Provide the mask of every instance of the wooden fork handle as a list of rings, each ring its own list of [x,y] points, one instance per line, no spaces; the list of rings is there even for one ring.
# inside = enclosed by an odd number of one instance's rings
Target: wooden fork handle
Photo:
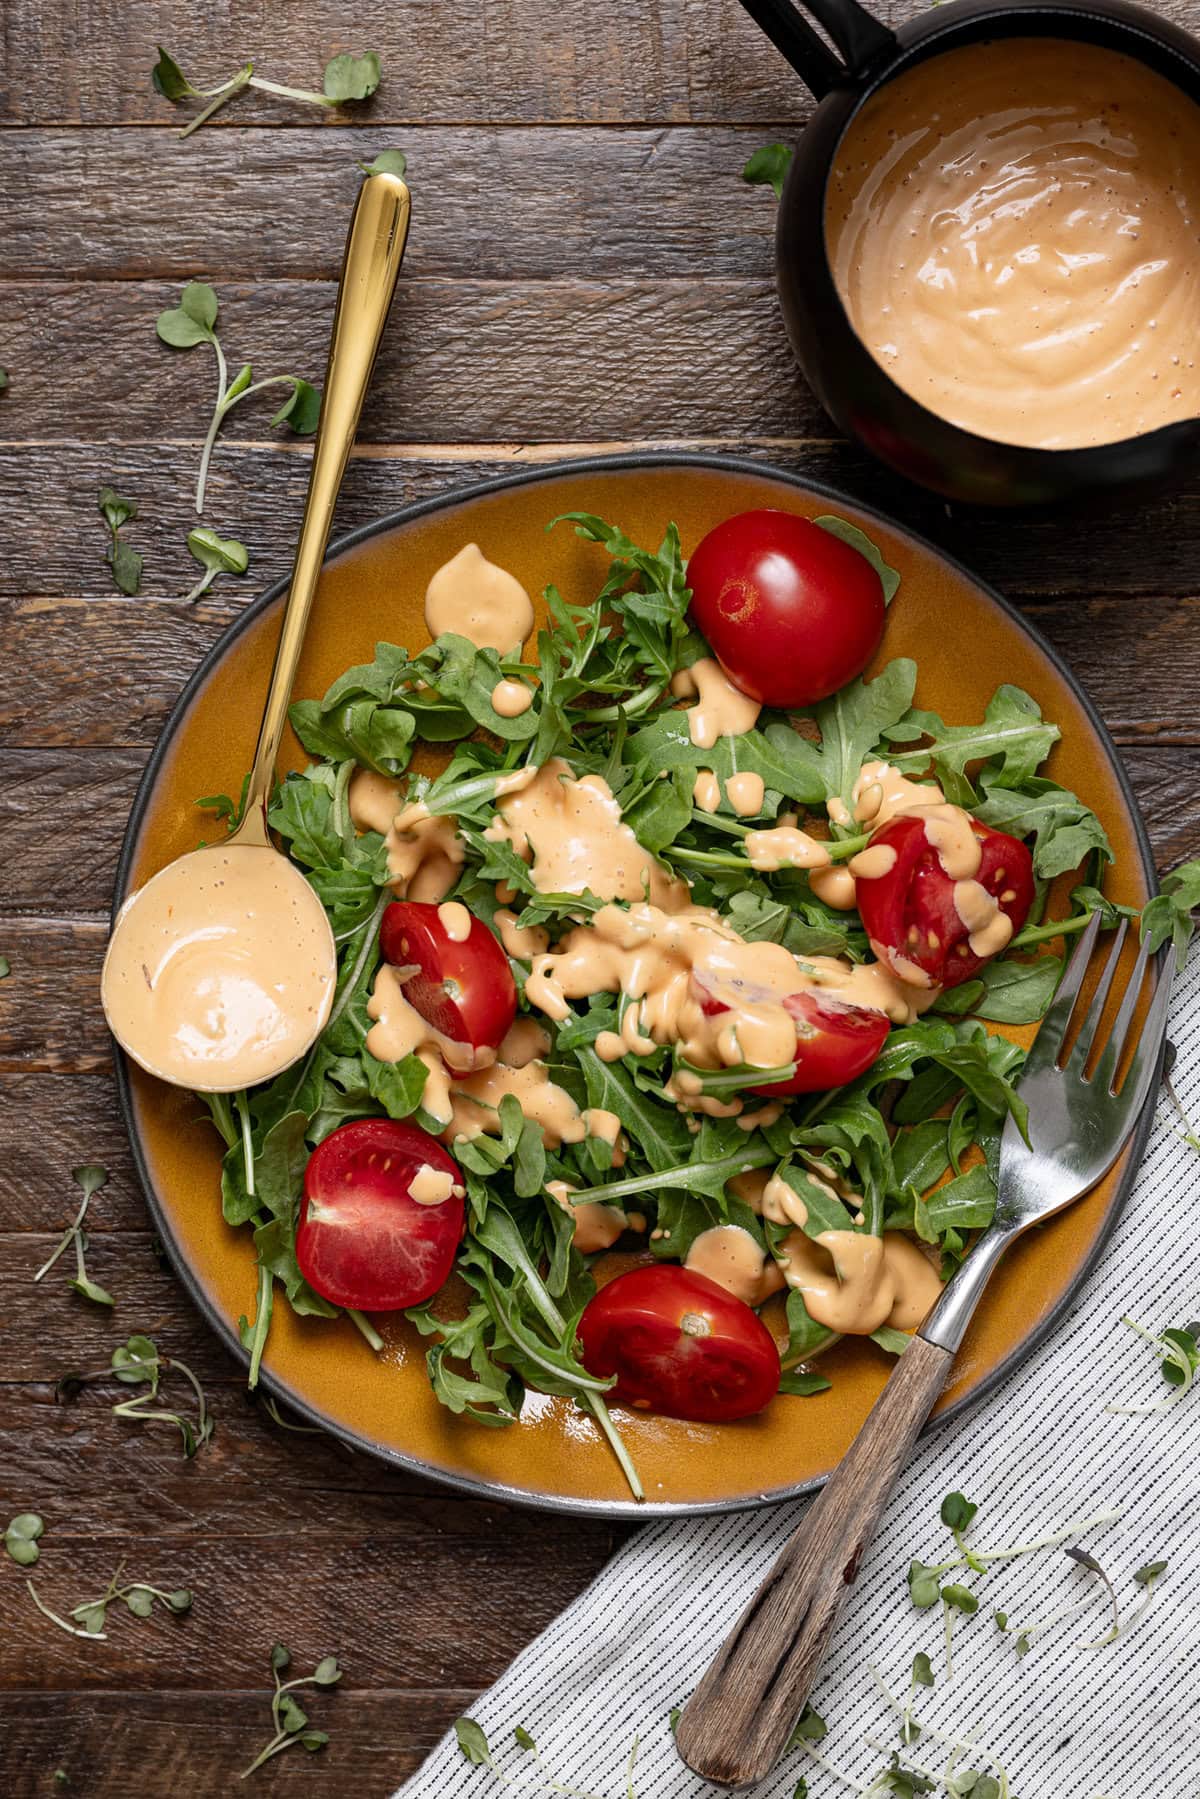
[[[692,1771],[717,1784],[740,1789],[766,1778],[779,1759],[798,1721],[864,1552],[894,1485],[947,1378],[953,1352],[916,1335],[910,1342],[855,1440],[777,1560],[684,1708],[675,1737],[679,1753]]]

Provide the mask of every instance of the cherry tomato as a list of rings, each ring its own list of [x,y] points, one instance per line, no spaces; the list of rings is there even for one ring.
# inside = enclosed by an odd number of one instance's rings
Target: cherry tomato
[[[317,1292],[337,1305],[359,1310],[384,1312],[425,1302],[444,1284],[452,1268],[464,1225],[463,1174],[440,1142],[416,1125],[383,1117],[348,1122],[331,1133],[312,1154],[307,1164],[296,1241],[297,1258],[302,1275]],[[411,1195],[415,1177],[425,1167],[454,1183],[446,1198],[418,1200]],[[423,1176],[424,1184],[437,1187],[431,1176]]]
[[[992,956],[972,950],[969,930],[955,905],[955,880],[945,872],[936,849],[927,839],[924,820],[919,813],[897,816],[871,835],[871,846],[886,845],[895,851],[895,863],[887,873],[871,879],[857,878],[856,902],[875,955],[902,979],[912,980],[915,967],[934,985],[949,989],[974,976]],[[980,845],[980,863],[975,879],[994,897],[1016,933],[1024,924],[1034,897],[1032,858],[1024,842],[970,819],[971,828]]]
[[[584,1365],[593,1375],[617,1375],[612,1397],[635,1408],[706,1423],[730,1421],[761,1411],[777,1391],[781,1365],[775,1342],[752,1308],[704,1275],[677,1266],[659,1265],[633,1269],[609,1282],[585,1307],[578,1328]]]
[[[481,920],[471,916],[469,934],[459,942],[450,936],[442,917],[445,907],[423,902],[395,901],[384,910],[379,939],[385,961],[397,966],[416,966],[417,972],[404,980],[404,997],[440,1034],[455,1042],[496,1049],[513,1022],[517,1006],[517,991],[509,962],[499,942]]]
[[[845,1085],[866,1071],[879,1056],[891,1026],[887,1017],[878,1011],[841,1001],[819,991],[800,991],[785,996],[782,1003],[797,1025],[796,1071],[790,1080],[764,1084],[747,1089],[755,1094],[781,1098],[801,1093],[823,1091]],[[701,1008],[707,1016],[716,1016],[730,1008],[701,990]]]
[[[806,519],[782,511],[765,509],[736,515],[709,531],[687,563],[687,581],[692,590],[691,614],[728,676],[742,691],[765,704],[783,708],[807,705],[827,696],[861,673],[878,647],[885,623],[885,603],[881,579],[869,561],[849,544]]]

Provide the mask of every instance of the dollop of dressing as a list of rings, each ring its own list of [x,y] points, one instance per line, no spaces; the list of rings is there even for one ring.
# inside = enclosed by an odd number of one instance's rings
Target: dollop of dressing
[[[806,1308],[815,1321],[838,1334],[867,1335],[885,1325],[910,1331],[919,1325],[942,1290],[938,1274],[916,1245],[900,1233],[886,1232],[882,1237],[851,1230],[822,1232],[815,1240],[798,1229],[790,1231],[781,1248],[781,1265],[787,1284],[803,1293]]]
[[[698,1234],[691,1243],[683,1263],[686,1268],[706,1276],[749,1305],[756,1306],[784,1285],[783,1275],[774,1259],[766,1256],[753,1236],[741,1226],[725,1224],[712,1227]]]
[[[490,648],[504,655],[523,645],[533,629],[534,615],[531,599],[519,581],[509,572],[488,560],[475,543],[469,543],[433,574],[426,591],[424,610],[426,625],[433,639],[447,632],[467,638],[479,649]]]
[[[620,807],[606,781],[598,774],[577,779],[563,758],[551,758],[520,791],[507,793],[499,800],[498,815],[483,833],[489,841],[507,841],[518,855],[530,863],[533,882],[539,891],[577,893],[590,889],[598,898],[640,900],[648,896],[657,905],[675,909],[689,901],[687,884],[671,876],[638,841],[631,828],[621,821]]]
[[[712,657],[699,659],[687,670],[688,684],[676,688],[677,674],[671,688],[686,698],[689,690],[699,695],[687,711],[689,735],[693,744],[699,748],[712,749],[721,737],[742,735],[754,728],[761,710],[761,704],[753,700],[734,685],[716,660]]]
[[[1115,442],[1200,413],[1197,343],[1200,332],[1200,109],[1178,87],[1140,62],[1092,43],[1013,37],[962,47],[928,59],[885,85],[855,116],[838,148],[827,191],[825,227],[834,276],[854,329],[900,387],[938,414],[995,441],[1054,449]]]
[[[102,978],[103,1006],[115,1034],[148,1070],[176,1084],[208,1091],[234,1091],[275,1076],[302,1055],[328,1018],[336,979],[336,962],[327,917],[312,887],[277,853],[267,847],[206,848],[171,863],[126,902],[115,923]]]
[[[499,716],[512,719],[523,715],[532,705],[533,695],[531,689],[522,682],[502,678],[493,688],[490,695],[492,707]]]
[[[465,906],[455,900],[439,904],[437,910],[438,920],[450,941],[458,943],[465,942],[470,935],[472,923],[471,915]]]
[[[418,1169],[409,1186],[409,1196],[415,1203],[429,1206],[442,1204],[455,1193],[461,1197],[465,1189],[457,1184],[450,1172],[438,1169],[424,1162]]]

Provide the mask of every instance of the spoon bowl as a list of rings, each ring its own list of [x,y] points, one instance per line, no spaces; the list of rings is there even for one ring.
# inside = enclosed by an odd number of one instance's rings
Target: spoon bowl
[[[241,817],[234,831],[220,843],[188,853],[163,869],[125,902],[114,923],[101,977],[101,999],[111,1033],[135,1062],[166,1082],[204,1092],[233,1092],[269,1080],[305,1055],[329,1020],[337,979],[337,950],[325,910],[302,872],[274,847],[267,822],[277,756],[336,502],[404,253],[411,211],[406,183],[387,173],[365,179],[351,221],[333,325],[325,386],[295,564]]]

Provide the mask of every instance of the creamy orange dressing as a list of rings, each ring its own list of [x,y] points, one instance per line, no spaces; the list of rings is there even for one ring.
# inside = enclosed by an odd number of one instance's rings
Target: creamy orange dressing
[[[953,901],[958,917],[969,933],[968,941],[972,954],[984,958],[997,955],[1006,947],[1013,933],[1012,921],[1001,909],[996,898],[977,879],[958,880],[954,886]]]
[[[533,697],[532,690],[522,682],[503,679],[492,688],[490,698],[493,709],[500,716],[506,718],[515,718],[523,715],[532,705]]]
[[[1038,37],[991,40],[934,56],[888,83],[858,112],[838,148],[827,191],[825,227],[835,279],[856,332],[896,382],[934,412],[993,440],[1054,449],[1112,442],[1200,413],[1196,349],[1200,325],[1200,109],[1173,84],[1141,63],[1100,46]]]
[[[328,920],[317,896],[301,874],[272,848],[241,845],[197,851],[167,866],[125,904],[115,922],[102,976],[102,1002],[113,1032],[143,1066],[172,1083],[205,1091],[235,1091],[273,1077],[303,1055],[328,1018],[336,980],[336,957]]]
[[[853,809],[849,811],[842,800],[836,797],[827,801],[827,810],[832,821],[843,827],[853,823],[863,824],[873,830],[882,826],[901,813],[907,814],[915,810],[945,804],[945,796],[940,786],[934,782],[913,782],[886,761],[874,760],[864,764],[851,789]]]
[[[860,1231],[826,1231],[813,1240],[800,1229],[790,1231],[780,1250],[782,1270],[788,1285],[800,1291],[811,1318],[840,1335],[868,1335],[886,1325],[905,1331],[917,1328],[943,1288],[936,1271],[914,1243],[900,1233],[888,1232],[882,1238]]]
[[[756,1307],[785,1284],[775,1259],[766,1256],[753,1236],[741,1226],[725,1224],[715,1226],[698,1234],[691,1243],[683,1264],[688,1269],[706,1276],[746,1303]]]
[[[732,774],[726,782],[725,787],[727,798],[735,813],[741,816],[753,816],[762,811],[765,794],[765,783],[762,776],[752,771]]]
[[[897,862],[897,855],[894,848],[884,843],[870,846],[850,859],[848,866],[851,873],[855,878],[870,879],[880,878],[891,872]]]
[[[576,1190],[564,1180],[552,1180],[546,1183],[546,1191],[564,1211],[571,1213],[574,1221],[574,1245],[582,1254],[589,1255],[608,1249],[616,1242],[631,1221],[619,1207],[597,1202],[588,1202],[572,1205],[570,1195]]]
[[[445,1126],[452,1118],[453,1110],[450,1094],[450,1070],[467,1072],[495,1059],[495,1050],[456,1042],[440,1034],[404,997],[401,972],[386,963],[377,970],[367,1008],[372,1025],[366,1036],[366,1050],[379,1061],[397,1062],[414,1053],[425,1063],[428,1072],[421,1103],[425,1110]]]
[[[359,830],[376,830],[384,835],[390,883],[404,896],[421,902],[438,903],[453,888],[465,858],[465,847],[452,817],[431,814],[419,803],[403,805],[396,783],[373,772],[359,769],[350,780],[348,799],[351,820]]]
[[[693,791],[693,802],[696,807],[711,814],[719,809],[722,799],[720,782],[714,771],[702,769],[696,773]]]
[[[466,907],[459,902],[451,901],[437,905],[437,919],[450,941],[458,943],[465,942],[471,933],[472,918]]]
[[[846,911],[854,908],[856,901],[856,887],[854,875],[843,865],[815,869],[810,876],[810,886],[815,895],[826,905],[835,910]]]
[[[415,1203],[432,1206],[443,1203],[456,1193],[461,1197],[465,1189],[456,1183],[450,1173],[424,1163],[418,1169],[409,1186],[409,1195]]]
[[[550,1035],[538,1020],[528,1015],[518,1015],[502,1040],[497,1053],[499,1061],[510,1067],[521,1068],[532,1061],[544,1059],[551,1047]]]
[[[577,780],[563,758],[554,757],[539,770],[522,790],[505,794],[498,802],[498,815],[483,833],[491,841],[507,841],[518,855],[530,862],[533,881],[539,891],[579,893],[588,888],[600,898],[640,900],[647,896],[656,904],[673,910],[688,902],[687,884],[674,878],[642,847],[630,827],[621,821],[619,804],[601,775],[589,775]]]
[[[468,638],[478,649],[491,648],[504,655],[524,644],[533,629],[534,616],[532,603],[527,592],[511,573],[487,560],[477,545],[469,542],[433,575],[426,590],[424,613],[430,636],[435,639],[446,632]]]
[[[521,927],[517,924],[516,914],[501,906],[493,916],[494,924],[506,953],[515,960],[530,961],[534,955],[545,953],[549,945],[549,932],[542,926]]]
[[[510,1094],[516,1097],[525,1116],[539,1125],[546,1148],[556,1149],[563,1143],[580,1142],[587,1134],[587,1120],[568,1093],[552,1081],[540,1059],[533,1059],[516,1068],[496,1062],[463,1077],[454,1075],[450,1087],[452,1114],[442,1136],[448,1143],[482,1134],[500,1134],[499,1109],[502,1100]]]
[[[646,902],[628,907],[604,906],[584,925],[573,927],[554,950],[534,959],[525,989],[529,1003],[557,1022],[568,1016],[568,1001],[601,992],[621,993],[637,1003],[626,1007],[619,1032],[602,1033],[595,1047],[603,1060],[627,1053],[648,1054],[659,1044],[675,1044],[685,1060],[705,1069],[746,1063],[763,1068],[786,1065],[794,1059],[797,1043],[796,1022],[784,1003],[789,995],[818,989],[831,1002],[863,1006],[907,1023],[937,997],[934,989],[921,995],[877,964],[854,966],[835,958],[809,957],[802,963],[780,944],[744,941],[715,911],[693,906],[672,915]],[[685,1069],[674,1075],[670,1095],[720,1117],[737,1114],[743,1102],[695,1099],[699,1081]]]
[[[583,1112],[587,1135],[605,1142],[613,1148],[612,1167],[621,1167],[626,1159],[626,1152],[621,1133],[619,1116],[610,1110],[592,1107]]]
[[[749,832],[744,840],[745,850],[752,867],[759,871],[772,872],[787,867],[812,870],[827,867],[830,861],[829,846],[793,825],[778,825],[768,829]]]
[[[761,704],[751,699],[733,684],[714,658],[701,658],[686,671],[691,689],[699,696],[687,710],[689,735],[693,744],[700,748],[712,749],[720,737],[741,735],[753,728],[761,710]],[[681,686],[679,691],[686,696],[689,686]]]

